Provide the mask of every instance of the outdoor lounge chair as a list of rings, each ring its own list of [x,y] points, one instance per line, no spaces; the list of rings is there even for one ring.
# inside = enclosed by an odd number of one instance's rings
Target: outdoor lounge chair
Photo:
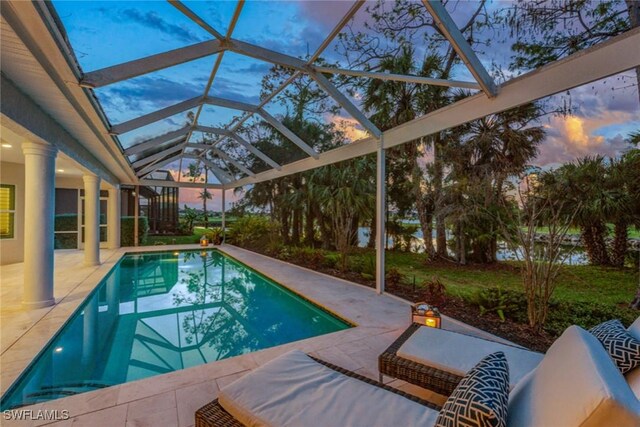
[[[218,399],[196,411],[196,426],[322,426],[369,427],[398,425],[432,427],[438,417],[438,407],[369,379],[310,357],[299,351],[291,351],[265,364],[220,390]],[[520,381],[509,393],[506,425],[521,427],[573,426],[592,427],[607,425],[619,427],[637,427],[640,423],[640,404],[605,349],[592,334],[576,326],[572,326],[554,343],[537,367]]]
[[[423,406],[437,411],[441,410],[439,406],[415,396],[385,385],[376,381],[337,366],[322,360],[304,354],[300,352],[294,352],[294,357],[298,358],[302,355],[338,373],[384,391],[392,393],[403,398],[407,399],[414,404]],[[228,413],[220,404],[218,398],[199,409],[196,413],[196,427],[242,427],[245,425]],[[269,388],[267,387],[262,391],[268,393]],[[289,353],[280,357],[291,357]]]
[[[467,372],[484,357],[495,352],[502,351],[506,355],[510,370],[510,387],[514,386],[528,373],[535,369],[545,355],[519,347],[446,330],[426,327],[414,322],[408,329],[379,356],[378,361],[381,383],[384,375],[399,379],[446,396],[450,395]]]

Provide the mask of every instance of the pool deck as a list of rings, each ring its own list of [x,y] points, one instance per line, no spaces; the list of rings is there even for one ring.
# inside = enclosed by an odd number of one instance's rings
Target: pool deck
[[[7,426],[49,425],[54,426],[174,426],[187,427],[194,424],[194,413],[200,407],[215,398],[220,388],[290,349],[298,349],[373,379],[378,379],[377,356],[393,342],[409,324],[409,303],[391,295],[379,295],[372,289],[229,245],[223,245],[219,249],[285,286],[357,325],[356,327],[170,373],[31,406],[21,409],[69,411],[69,419],[55,422],[45,420],[27,421],[8,421],[3,417],[1,424]],[[0,391],[5,391],[107,273],[125,253],[193,249],[198,245],[169,245],[161,246],[101,250],[101,266],[89,267],[83,265],[83,252],[75,250],[55,251],[55,307],[26,311],[21,306],[23,264],[1,266],[0,349]],[[393,386],[440,404],[444,401],[444,397],[397,380],[384,378]],[[443,317],[442,328],[485,337],[496,337],[450,318]]]

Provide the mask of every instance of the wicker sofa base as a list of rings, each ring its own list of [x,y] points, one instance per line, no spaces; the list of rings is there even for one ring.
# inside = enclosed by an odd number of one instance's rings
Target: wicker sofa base
[[[223,408],[216,399],[196,411],[195,418],[195,427],[243,427],[243,424],[238,421]],[[440,406],[419,398],[415,396],[383,384],[379,382],[355,373],[322,360],[309,356],[317,362],[340,373],[386,390],[428,407],[437,411],[441,410]]]
[[[406,331],[379,356],[378,361],[380,376],[385,375],[405,381],[448,397],[454,390],[463,377],[432,367],[421,364],[398,356],[397,353],[401,346],[418,330],[423,326],[414,322]]]

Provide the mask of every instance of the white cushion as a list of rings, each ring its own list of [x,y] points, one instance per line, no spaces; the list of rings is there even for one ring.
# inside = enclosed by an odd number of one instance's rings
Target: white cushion
[[[637,398],[640,399],[640,367],[638,367],[629,372],[624,376],[627,382]],[[637,339],[640,340],[640,315],[627,329],[629,333]]]
[[[640,315],[627,329],[628,332],[637,339],[640,340]]]
[[[500,351],[505,354],[509,367],[510,387],[515,386],[523,377],[537,366],[543,358],[542,354],[531,351],[446,330],[426,327],[421,327],[401,346],[397,353],[400,357],[458,375],[463,376],[487,355]]]
[[[640,403],[633,394],[622,375],[598,340],[588,332],[578,326],[571,326],[551,346],[536,370],[529,375],[511,392],[508,413],[508,425],[522,427],[570,426],[591,427],[601,426],[634,427],[640,426]]]
[[[635,395],[637,399],[640,399],[640,366],[631,371],[626,374],[625,378],[629,386]]]
[[[247,426],[328,426],[332,425],[353,426],[375,426],[386,427],[400,424],[411,426],[433,426],[439,412],[396,394],[339,373],[316,362],[300,351],[292,351],[281,356],[260,367],[221,390],[218,397],[220,405],[235,418]]]

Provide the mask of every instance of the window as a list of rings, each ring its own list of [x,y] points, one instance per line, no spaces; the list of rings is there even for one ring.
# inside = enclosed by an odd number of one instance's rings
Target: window
[[[10,239],[14,238],[15,212],[15,186],[13,185],[0,184],[0,239]]]

